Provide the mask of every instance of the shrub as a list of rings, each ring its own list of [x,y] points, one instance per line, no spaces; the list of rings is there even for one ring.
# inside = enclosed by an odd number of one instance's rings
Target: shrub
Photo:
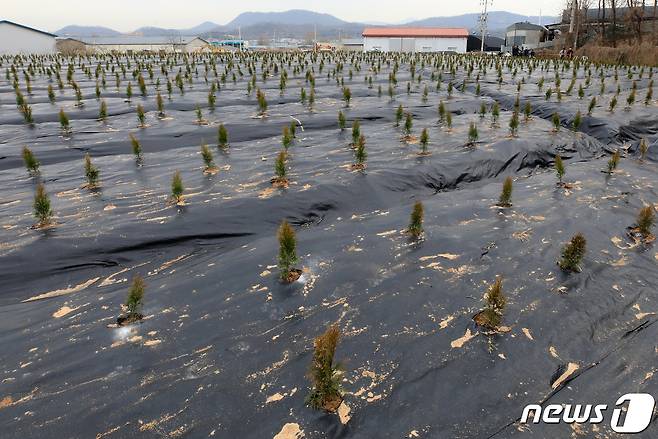
[[[423,228],[424,208],[422,203],[418,201],[415,203],[411,213],[409,226],[407,230],[410,235],[415,238],[419,238],[423,232]]]
[[[33,119],[31,106],[30,106],[26,102],[22,103],[19,109],[23,117],[26,124],[31,125],[32,125],[34,121]]]
[[[513,188],[513,180],[509,175],[504,181],[502,190],[499,199],[498,206],[503,207],[512,207],[511,199]]]
[[[212,154],[209,148],[206,144],[203,144],[201,148],[201,153],[203,161],[205,165],[205,169],[203,170],[207,171],[215,168]]]
[[[314,353],[309,375],[312,385],[311,393],[308,397],[307,402],[313,409],[323,409],[332,412],[336,410],[340,405],[342,401],[338,371],[340,366],[334,364],[334,358],[337,345],[340,339],[340,330],[335,323],[327,329],[324,333],[316,338],[314,344]]]
[[[30,149],[25,145],[22,150],[22,155],[27,171],[32,174],[36,174],[39,170],[40,163],[36,158]]]
[[[607,171],[610,175],[617,168],[620,161],[620,155],[619,150],[616,150],[608,161],[607,166]]]
[[[199,105],[197,104],[195,108],[195,112],[197,121],[198,124],[202,124],[204,120],[202,111]]]
[[[338,123],[340,131],[344,131],[344,130],[346,126],[346,118],[343,112],[339,110],[338,115]]]
[[[558,264],[562,270],[578,272],[581,268],[579,266],[586,252],[586,240],[582,234],[578,233],[572,237],[572,239],[566,244],[561,253],[561,259]]]
[[[284,220],[281,224],[278,231],[279,251],[278,264],[281,279],[285,282],[290,281],[293,274],[293,266],[298,260],[296,250],[296,239],[294,231],[287,221]]]
[[[228,146],[228,133],[223,123],[219,125],[218,132],[218,145],[223,148],[224,148]]]
[[[126,89],[126,93],[127,101],[130,102],[133,94],[132,91],[132,86],[130,82],[129,82]]]
[[[180,171],[175,171],[172,179],[171,188],[172,199],[177,203],[181,202],[183,198],[184,187],[180,173]]]
[[[470,122],[468,133],[468,144],[471,145],[475,145],[479,137],[477,126],[472,122]]]
[[[84,160],[85,176],[87,180],[89,187],[97,187],[100,173],[97,167],[93,165],[89,153],[86,153]]]
[[[36,189],[33,206],[34,214],[38,221],[37,227],[44,226],[50,224],[52,215],[52,211],[50,201],[48,196],[45,190],[45,186],[41,183],[39,183]]]
[[[565,174],[565,169],[563,161],[560,155],[556,155],[555,158],[555,169],[560,185],[562,182],[563,178]]]
[[[646,239],[651,235],[652,230],[651,230],[655,222],[655,209],[651,206],[644,206],[640,211],[637,218],[637,229],[640,234]]]
[[[130,134],[129,136],[132,148],[132,150],[133,154],[139,163],[142,159],[142,148],[139,141],[137,139],[133,134]]]
[[[481,102],[479,111],[479,115],[481,119],[484,119],[486,115],[487,110],[486,105],[484,102]]]

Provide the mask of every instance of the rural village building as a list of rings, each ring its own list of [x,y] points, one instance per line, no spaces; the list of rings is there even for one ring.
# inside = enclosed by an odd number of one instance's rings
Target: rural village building
[[[0,20],[0,54],[54,54],[56,51],[56,36],[50,33],[32,28],[6,20]]]
[[[401,52],[413,53],[418,52],[449,52],[466,53],[468,35],[468,30],[464,28],[440,28],[418,27],[412,28],[374,27],[363,30],[364,51]]]
[[[107,37],[85,37],[67,38],[58,40],[57,44],[60,51],[65,52],[87,52],[100,53],[123,52],[131,51],[136,52],[146,51],[159,52],[196,52],[209,49],[210,45],[206,40],[196,36],[174,36],[152,37],[131,35],[127,36]]]

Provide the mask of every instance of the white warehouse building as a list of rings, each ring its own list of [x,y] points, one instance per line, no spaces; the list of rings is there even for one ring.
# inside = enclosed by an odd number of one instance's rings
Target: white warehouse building
[[[56,36],[47,32],[35,29],[6,20],[0,20],[0,54],[52,54],[56,53]]]
[[[365,51],[398,52],[412,53],[419,52],[447,52],[466,53],[469,33],[466,28],[438,28],[420,27],[408,28],[374,27],[364,29],[363,34]]]
[[[137,52],[145,51],[158,52],[198,52],[210,49],[210,44],[205,40],[196,36],[167,36],[155,37],[131,35],[126,36],[106,37],[74,37],[61,39],[57,42],[58,46],[62,52],[82,52],[101,53],[124,52],[132,51]]]

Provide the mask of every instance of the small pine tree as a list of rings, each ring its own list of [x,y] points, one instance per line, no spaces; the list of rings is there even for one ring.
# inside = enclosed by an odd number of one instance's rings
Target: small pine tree
[[[614,112],[614,110],[617,104],[617,99],[616,95],[614,96],[613,96],[610,102],[609,106],[609,110],[610,112]]]
[[[223,123],[222,122],[219,126],[218,131],[218,143],[219,147],[224,148],[228,147],[228,133]]]
[[[655,209],[651,206],[644,206],[640,211],[637,218],[637,229],[640,234],[646,239],[650,237],[652,232],[653,227],[655,222]]]
[[[607,170],[608,174],[612,174],[616,169],[617,168],[620,161],[620,155],[619,150],[616,150],[608,161],[607,166]]]
[[[449,112],[447,112],[446,115],[445,124],[448,130],[451,130],[452,126],[452,114]]]
[[[551,119],[554,129],[555,132],[558,132],[560,128],[561,124],[560,117],[558,113],[556,112],[554,112]]]
[[[596,106],[596,97],[592,97],[588,107],[588,115],[591,116],[593,111]]]
[[[202,124],[204,122],[203,115],[201,108],[198,104],[197,104],[195,108],[195,112],[197,121],[198,124]]]
[[[395,126],[398,127],[399,127],[400,123],[402,120],[404,116],[404,111],[402,105],[399,105],[396,111],[396,115],[395,116],[396,122]]]
[[[355,151],[355,155],[356,167],[361,169],[365,168],[365,163],[367,156],[367,154],[365,146],[366,142],[364,135],[360,135],[359,139],[358,139]]]
[[[410,235],[415,238],[419,238],[423,232],[423,228],[424,208],[422,203],[419,201],[414,204],[414,206],[410,218],[410,222],[409,226],[407,230]]]
[[[555,170],[560,184],[562,184],[564,175],[565,175],[565,169],[563,161],[560,155],[556,155],[555,158]]]
[[[581,270],[579,266],[586,252],[586,240],[582,234],[579,233],[572,237],[572,239],[565,246],[562,250],[561,259],[558,264],[562,270],[577,272]]]
[[[209,148],[206,144],[203,144],[201,148],[201,153],[202,157],[205,167],[204,171],[208,171],[214,169],[215,167],[213,159],[212,153]]]
[[[497,277],[494,283],[489,288],[484,296],[485,304],[485,308],[481,314],[480,324],[490,329],[494,329],[498,327],[502,321],[502,318],[507,301],[502,289],[502,277]]]
[[[69,134],[70,132],[70,124],[68,116],[66,114],[63,109],[60,109],[59,114],[59,119],[62,130],[65,134]]]
[[[143,278],[139,275],[135,275],[132,280],[131,286],[128,292],[128,295],[125,303],[126,315],[124,319],[118,319],[119,322],[124,323],[131,323],[142,319],[143,317],[141,310],[146,286]]]
[[[89,187],[95,187],[98,185],[99,177],[100,173],[97,167],[93,165],[89,153],[86,153],[84,160],[85,176],[87,180]]]
[[[137,162],[141,162],[142,158],[142,148],[140,143],[136,137],[131,133],[129,136],[132,148],[133,155],[134,155],[137,161]]]
[[[30,149],[25,145],[22,150],[22,156],[27,170],[29,174],[34,174],[38,173],[40,164]]]
[[[531,107],[531,103],[528,101],[526,101],[524,108],[524,116],[525,122],[528,122],[530,120],[532,111]]]
[[[514,111],[510,120],[509,125],[510,135],[515,138],[518,132],[519,122],[518,112]]]
[[[268,105],[267,102],[265,94],[265,93],[261,91],[263,90],[257,89],[257,97],[259,112],[260,115],[263,116],[266,114]]]
[[[479,135],[477,127],[475,123],[474,122],[470,122],[469,126],[468,135],[468,144],[472,146],[473,145],[475,145],[479,137]]]
[[[486,105],[484,102],[481,102],[479,112],[480,119],[484,119],[486,115],[487,110]]]
[[[439,121],[440,123],[444,123],[446,115],[446,109],[445,105],[443,101],[440,101],[438,109],[439,117]]]
[[[99,111],[99,119],[100,121],[104,121],[106,120],[108,115],[107,104],[105,100],[101,100],[100,102]]]
[[[278,231],[279,251],[278,264],[281,279],[285,282],[290,282],[293,276],[294,264],[297,263],[298,259],[296,251],[296,239],[294,231],[285,219],[281,224]]]
[[[164,108],[164,100],[159,92],[158,92],[156,96],[156,102],[158,113],[158,117],[163,118],[166,116]]]
[[[327,329],[324,333],[316,338],[314,344],[314,353],[309,375],[312,385],[312,389],[307,401],[308,405],[315,409],[322,409],[332,412],[338,409],[342,401],[338,371],[340,366],[334,364],[334,358],[337,345],[340,339],[340,329],[334,324]]]
[[[345,101],[346,105],[347,108],[348,106],[349,108],[352,95],[351,91],[349,87],[344,87],[343,90],[343,100]]]
[[[341,132],[344,131],[344,130],[346,126],[346,118],[343,112],[339,110],[338,115],[338,122],[339,128]]]
[[[358,119],[353,122],[352,127],[352,145],[356,146],[358,142],[359,138],[361,134],[360,127],[360,123]]]
[[[405,136],[410,137],[412,133],[413,123],[413,119],[411,113],[406,113],[406,116],[404,128]]]
[[[582,123],[582,119],[580,111],[578,110],[575,116],[572,124],[573,130],[574,131],[578,131]]]
[[[639,145],[640,159],[642,161],[644,161],[646,157],[648,150],[648,144],[646,139],[642,138]]]
[[[429,141],[429,133],[427,128],[426,129],[425,127],[421,133],[420,139],[421,149],[422,154],[427,154],[427,148]]]
[[[33,207],[35,216],[38,221],[37,227],[42,227],[50,224],[52,215],[52,211],[50,201],[48,196],[45,190],[45,186],[40,182],[37,186],[35,194]]]
[[[292,120],[290,124],[290,133],[292,138],[294,139],[297,137],[296,134],[296,126],[297,128],[296,121],[294,120]]]
[[[284,151],[280,151],[275,161],[275,168],[276,182],[283,183],[288,182],[286,177],[287,173],[286,168],[286,154]]]
[[[181,176],[180,171],[175,171],[175,172],[172,178],[171,189],[172,198],[175,203],[179,203],[182,202],[184,189],[183,182]]]
[[[138,103],[136,110],[136,112],[140,127],[145,127],[145,123],[146,117],[144,109],[142,105]]]
[[[511,207],[512,205],[511,200],[513,188],[513,180],[509,175],[504,181],[502,190],[499,198],[498,205],[500,207]]]
[[[282,144],[286,150],[287,150],[292,143],[292,136],[290,132],[290,130],[288,126],[284,126],[282,132],[282,141],[281,139]]]
[[[495,126],[498,124],[498,120],[500,116],[500,108],[499,104],[496,100],[492,106],[491,115],[492,113],[492,125]]]

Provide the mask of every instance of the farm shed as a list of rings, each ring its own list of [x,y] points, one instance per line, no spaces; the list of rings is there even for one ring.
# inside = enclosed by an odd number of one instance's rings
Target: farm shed
[[[47,32],[35,29],[30,27],[5,20],[0,20],[0,54],[54,54],[56,51],[56,36]]]
[[[466,28],[430,28],[426,27],[406,28],[376,27],[378,28],[366,28],[363,32],[365,51],[397,52],[449,52],[466,53],[468,32]]]

